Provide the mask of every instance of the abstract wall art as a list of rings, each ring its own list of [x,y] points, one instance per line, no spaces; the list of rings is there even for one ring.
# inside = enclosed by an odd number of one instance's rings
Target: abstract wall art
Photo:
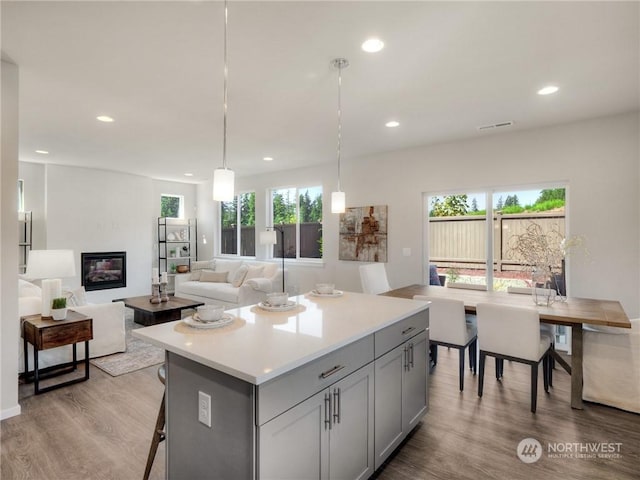
[[[387,216],[388,206],[371,206],[347,208],[344,214],[340,214],[339,237],[339,260],[370,262],[387,262]]]

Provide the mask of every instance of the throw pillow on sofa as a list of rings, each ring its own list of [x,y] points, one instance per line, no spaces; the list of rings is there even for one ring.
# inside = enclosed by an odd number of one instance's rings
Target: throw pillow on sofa
[[[18,279],[18,297],[41,297],[42,292],[40,287],[32,283],[22,279]]]
[[[229,276],[229,282],[233,287],[237,288],[241,286],[248,272],[249,268],[248,266],[243,264],[232,274],[230,271]]]
[[[227,281],[228,272],[216,272],[208,270],[201,270],[199,282],[203,282],[226,283]]]
[[[243,265],[243,261],[241,260],[220,259],[216,259],[215,271],[219,271],[220,272],[224,271],[228,272],[228,277],[227,282],[231,283],[230,280],[238,269]]]
[[[264,275],[264,266],[249,266],[246,274],[243,281],[244,282],[251,279],[263,277]]]
[[[200,281],[201,275],[202,270],[211,270],[211,271],[215,270],[215,260],[208,260],[206,261],[195,261],[191,262],[191,273],[190,280],[195,281]]]
[[[67,300],[67,306],[70,307],[83,306],[88,305],[88,303],[84,286],[82,286],[73,290],[63,289],[63,295]]]

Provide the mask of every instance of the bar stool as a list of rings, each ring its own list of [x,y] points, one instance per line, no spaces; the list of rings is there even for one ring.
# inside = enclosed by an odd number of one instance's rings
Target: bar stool
[[[155,457],[159,443],[164,440],[166,436],[164,429],[165,425],[165,400],[166,390],[164,391],[158,414],[157,419],[147,460],[143,480],[148,480]],[[163,363],[158,370],[158,377],[164,386],[165,385],[166,375],[165,370],[165,366]]]

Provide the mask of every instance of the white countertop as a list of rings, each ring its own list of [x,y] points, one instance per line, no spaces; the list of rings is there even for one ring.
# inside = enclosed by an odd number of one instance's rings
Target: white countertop
[[[285,312],[270,312],[253,305],[226,311],[235,317],[233,323],[221,328],[203,330],[190,327],[181,320],[133,330],[133,335],[167,350],[212,368],[257,385],[267,381],[427,308],[428,302],[347,292],[342,297],[317,297],[307,294],[290,298],[298,304],[293,310]]]

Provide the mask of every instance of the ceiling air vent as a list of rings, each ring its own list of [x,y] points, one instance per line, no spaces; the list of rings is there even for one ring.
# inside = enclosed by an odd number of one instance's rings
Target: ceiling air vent
[[[513,121],[506,121],[508,122],[503,122],[494,124],[479,126],[477,128],[478,131],[482,131],[493,130],[501,128],[509,127],[513,125]]]

